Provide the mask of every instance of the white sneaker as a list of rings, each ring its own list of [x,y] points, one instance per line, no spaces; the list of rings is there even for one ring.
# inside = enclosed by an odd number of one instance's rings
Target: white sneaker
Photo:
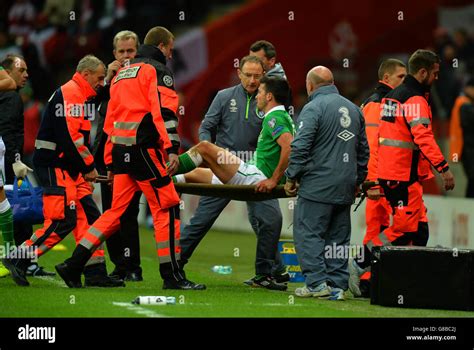
[[[312,288],[305,285],[305,286],[296,289],[295,291],[295,295],[299,297],[321,297],[328,296],[332,293],[331,292],[329,288],[326,283],[326,282],[319,284],[316,288]]]
[[[331,293],[328,299],[328,300],[337,301],[341,301],[345,300],[344,294],[344,290],[339,288],[331,288]]]
[[[362,294],[360,290],[360,278],[365,271],[357,265],[356,261],[352,258],[349,258],[348,264],[349,276],[349,288],[352,293],[355,297],[360,297]]]

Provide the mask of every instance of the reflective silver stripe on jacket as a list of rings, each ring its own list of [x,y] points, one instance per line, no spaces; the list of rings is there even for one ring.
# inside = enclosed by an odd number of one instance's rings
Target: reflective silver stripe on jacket
[[[91,154],[88,149],[86,149],[82,151],[81,150],[80,154],[83,160],[84,158],[84,160],[91,156]]]
[[[167,129],[172,128],[177,128],[178,126],[178,122],[173,120],[169,121],[167,121],[165,122],[165,126]]]
[[[390,139],[380,137],[379,140],[380,145],[390,146],[395,147],[410,149],[414,150],[418,150],[418,146],[414,143],[405,141]]]
[[[431,122],[429,118],[417,118],[419,119],[415,119],[409,122],[410,127],[413,127],[417,125],[423,124],[427,125],[432,123]]]
[[[124,137],[126,136],[112,136],[111,138],[111,142],[114,144],[119,144],[128,146],[137,144],[136,143],[136,136]]]
[[[35,148],[37,149],[41,149],[56,150],[57,144],[53,142],[48,141],[40,140],[37,139],[35,142]]]
[[[78,147],[80,147],[84,145],[84,138],[82,135],[80,138],[74,141],[74,144]]]
[[[180,142],[180,139],[178,135],[176,134],[170,134],[168,135],[171,142],[172,141]]]
[[[140,122],[114,122],[114,128],[122,130],[137,130],[140,124]]]

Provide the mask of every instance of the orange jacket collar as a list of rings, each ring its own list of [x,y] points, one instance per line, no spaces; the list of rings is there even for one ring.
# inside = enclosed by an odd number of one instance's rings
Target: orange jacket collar
[[[387,83],[381,80],[378,81],[380,82],[378,83],[383,84],[387,86],[392,90],[394,89],[394,87]]]
[[[80,74],[81,73],[77,72],[73,75],[72,80],[80,87],[81,91],[87,99],[96,95],[97,95],[97,93],[90,85]]]

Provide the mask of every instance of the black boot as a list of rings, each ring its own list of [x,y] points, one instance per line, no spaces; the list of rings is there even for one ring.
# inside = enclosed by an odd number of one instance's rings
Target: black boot
[[[120,279],[124,280],[127,275],[127,271],[120,268],[119,267],[115,267],[115,268],[109,275],[110,278],[116,279]]]
[[[97,263],[85,267],[84,269],[85,283],[85,287],[123,287],[126,285],[122,279],[112,278],[107,275],[106,267],[105,263]]]
[[[71,266],[66,262],[65,262],[55,266],[55,268],[60,277],[63,279],[69,288],[82,288],[82,284],[81,277],[82,270],[77,268],[74,268]]]
[[[130,271],[126,273],[125,281],[135,282],[139,282],[143,281],[142,271],[140,267],[140,269],[135,271]]]
[[[9,270],[14,281],[17,285],[22,286],[28,286],[30,285],[26,277],[26,272],[27,268],[30,263],[30,259],[7,258],[2,261],[5,267]]]
[[[163,289],[170,289],[189,290],[205,290],[206,286],[203,284],[197,284],[193,282],[186,279],[176,281],[174,280],[164,280],[163,285]]]
[[[81,275],[85,265],[92,255],[92,253],[90,250],[79,244],[76,247],[71,257],[61,264],[55,266],[56,270],[60,276],[70,288],[82,288]]]
[[[191,290],[205,290],[206,286],[203,284],[197,284],[193,282],[188,280],[184,271],[182,262],[179,259],[176,264],[172,262],[166,263],[160,263],[160,274],[163,280],[163,289],[168,289]]]

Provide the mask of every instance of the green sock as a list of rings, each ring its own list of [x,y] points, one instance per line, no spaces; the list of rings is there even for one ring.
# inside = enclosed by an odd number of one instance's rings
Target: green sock
[[[0,230],[2,234],[3,241],[7,249],[9,249],[9,247],[14,246],[14,242],[13,221],[13,217],[12,210],[10,207],[8,210],[3,213],[0,213]]]
[[[187,152],[182,154],[179,157],[179,166],[177,171],[175,175],[188,173],[196,168],[196,166],[188,153]]]

